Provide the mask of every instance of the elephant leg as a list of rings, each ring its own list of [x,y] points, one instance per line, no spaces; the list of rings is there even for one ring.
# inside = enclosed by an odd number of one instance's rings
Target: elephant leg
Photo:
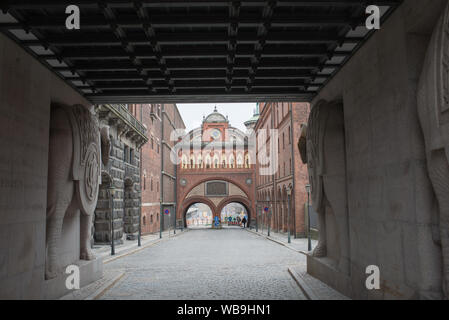
[[[432,153],[429,160],[429,173],[439,205],[440,225],[440,229],[443,261],[443,275],[444,279],[443,288],[446,299],[449,299],[449,163],[443,149]]]
[[[70,124],[66,114],[60,109],[54,109],[51,115],[51,123],[49,147],[48,185],[47,196],[47,211],[46,240],[47,256],[45,270],[45,276],[47,280],[56,277],[58,271],[58,254],[57,249],[60,241],[64,217],[70,205],[74,195],[74,183],[70,176],[71,165],[73,149],[72,148],[72,136]]]
[[[85,260],[93,260],[95,257],[91,249],[92,222],[93,213],[89,214],[85,214],[81,211],[80,220],[80,259]]]
[[[45,273],[45,278],[48,280],[56,277],[59,271],[59,268],[57,256],[57,250],[61,235],[62,228],[63,222],[63,215],[57,214],[61,212],[65,212],[63,208],[56,208],[54,217],[47,219],[47,231],[46,235],[47,249],[47,257]]]
[[[325,193],[333,212],[335,218],[336,228],[336,233],[338,241],[337,245],[338,245],[340,255],[338,265],[339,270],[349,275],[350,271],[349,227],[348,208],[347,210],[346,184],[345,175],[334,175],[332,176],[326,176],[323,181]]]
[[[314,250],[312,255],[315,257],[319,258],[326,257],[327,255],[327,241],[326,224],[325,213],[325,209],[322,210],[324,211],[317,212],[318,222],[319,234],[319,238],[318,243]]]

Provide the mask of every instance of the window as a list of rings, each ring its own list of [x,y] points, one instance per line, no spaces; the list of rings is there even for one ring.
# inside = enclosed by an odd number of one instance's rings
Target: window
[[[283,149],[285,149],[285,133],[282,134],[283,142]]]
[[[153,180],[151,177],[150,184],[150,188],[152,192],[153,190]]]
[[[150,222],[152,225],[153,221],[153,214],[151,214],[150,217]]]
[[[157,152],[159,155],[160,149],[160,145],[158,140],[157,145]]]
[[[291,129],[289,125],[288,130],[288,142],[290,146],[291,143]]]
[[[129,155],[129,162],[130,164],[134,164],[134,149],[130,148]]]
[[[151,149],[154,149],[154,140],[152,136],[151,139]]]
[[[156,184],[157,186],[157,192],[159,192],[159,182],[158,180]]]
[[[146,225],[146,216],[143,216],[143,225]]]
[[[124,162],[128,163],[129,159],[128,161],[129,151],[129,147],[125,145],[124,148],[124,153],[123,157],[124,155],[123,160]]]
[[[146,177],[144,174],[143,181],[143,189],[146,190]]]

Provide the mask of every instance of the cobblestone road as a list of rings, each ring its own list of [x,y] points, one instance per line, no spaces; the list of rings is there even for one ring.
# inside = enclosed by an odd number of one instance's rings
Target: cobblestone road
[[[175,238],[162,242],[136,253],[114,261],[105,265],[106,270],[120,270],[125,272],[125,276],[104,294],[100,299],[191,299],[195,300],[212,299],[228,300],[233,299],[287,299],[292,300],[305,299],[300,289],[288,273],[287,268],[292,265],[305,265],[305,256],[239,228],[235,229],[211,230],[192,230]]]

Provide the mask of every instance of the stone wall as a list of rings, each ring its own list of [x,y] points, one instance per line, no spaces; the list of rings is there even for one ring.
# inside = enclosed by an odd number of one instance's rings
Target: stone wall
[[[109,178],[103,178],[103,183],[100,187],[100,193],[96,211],[95,210],[94,239],[96,244],[106,244],[111,242],[111,196],[108,187],[111,179],[114,190],[113,234],[115,243],[120,244],[125,239],[136,240],[138,235],[139,225],[140,183],[140,159],[139,144],[135,141],[122,134],[121,128],[113,121],[108,120],[109,115],[99,112],[100,121],[106,121],[110,126],[111,145],[110,154],[110,159],[107,167],[102,167],[103,175]]]
[[[343,101],[346,144],[347,195],[339,194],[335,188],[328,192],[339,198],[347,196],[349,223],[350,271],[348,276],[327,266],[326,260],[309,257],[308,271],[353,298],[376,299],[442,298],[442,282],[441,249],[433,236],[439,231],[435,216],[438,207],[427,172],[423,137],[417,114],[417,85],[430,36],[447,2],[442,0],[408,0],[403,3],[383,25],[327,85],[314,101],[314,105],[322,99],[329,101]],[[370,265],[376,265],[380,267],[381,290],[367,290],[365,286],[366,268]]]
[[[4,35],[0,33],[0,145],[1,149],[0,158],[0,242],[0,299],[31,299],[54,298],[58,296],[57,292],[49,290],[44,279],[46,248],[46,216],[50,107],[53,102],[68,105],[80,104],[91,106],[82,96]],[[73,238],[67,239],[65,251],[69,249],[75,252],[74,244],[79,243],[79,212],[72,219],[70,234]],[[92,280],[92,278],[85,278],[82,280]]]

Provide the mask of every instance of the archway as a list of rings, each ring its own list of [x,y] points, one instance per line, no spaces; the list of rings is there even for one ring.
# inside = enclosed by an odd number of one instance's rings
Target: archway
[[[245,216],[247,223],[249,220],[249,211],[246,206],[238,202],[230,202],[223,206],[220,212],[220,216],[222,223],[223,227],[236,227],[240,226],[242,220]]]
[[[197,201],[199,202],[194,202],[188,205],[184,211],[184,222],[185,220],[184,226],[188,229],[202,229],[211,228],[213,223],[214,215],[214,208],[207,204],[208,203]]]
[[[252,210],[251,209],[252,207],[250,202],[247,198],[240,196],[234,196],[222,200],[217,207],[217,211],[216,211],[219,215],[221,219],[222,223],[224,221],[222,218],[222,214],[225,207],[231,204],[237,204],[241,206],[244,210],[245,215],[246,213],[247,226],[249,226],[249,222],[251,221]]]

